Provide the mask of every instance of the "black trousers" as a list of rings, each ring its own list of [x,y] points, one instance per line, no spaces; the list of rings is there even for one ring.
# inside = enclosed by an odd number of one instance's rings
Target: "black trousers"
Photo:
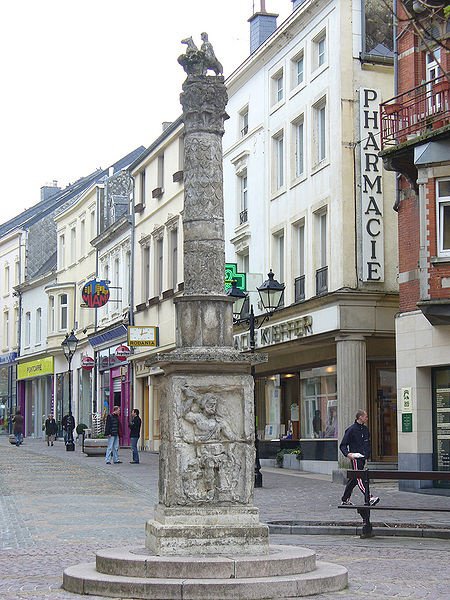
[[[348,480],[342,497],[342,501],[346,501],[350,499],[352,492],[357,484],[364,497],[365,493],[365,488],[363,480],[360,478],[354,478]],[[362,470],[366,462],[364,458],[358,458],[356,459],[351,459],[351,465],[353,470]]]

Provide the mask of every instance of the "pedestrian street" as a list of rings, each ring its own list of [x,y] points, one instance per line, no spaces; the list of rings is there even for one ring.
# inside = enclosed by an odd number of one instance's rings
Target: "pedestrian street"
[[[63,600],[87,598],[61,590],[62,572],[67,566],[93,561],[96,550],[109,547],[145,546],[144,528],[146,520],[150,518],[157,500],[158,454],[141,452],[141,465],[130,465],[131,453],[129,449],[120,449],[121,465],[105,465],[103,457],[85,457],[77,444],[76,452],[65,452],[64,444],[59,440],[50,448],[41,440],[26,439],[21,447],[9,445],[6,435],[0,438],[0,565],[2,576],[0,580],[0,600]],[[337,594],[314,596],[323,600],[332,598],[350,600],[399,598],[441,600],[450,600],[450,540],[434,539],[379,537],[369,540],[362,540],[354,536],[330,535],[271,535],[271,543],[300,545],[316,550],[319,559],[343,565],[349,569],[349,588]],[[328,476],[294,473],[279,469],[263,469],[263,488],[255,490],[255,504],[259,507],[262,521],[289,519],[323,521],[327,513],[335,519],[343,517],[337,509],[342,487],[331,483]],[[439,505],[449,503],[449,498],[407,494],[410,502],[432,501]],[[381,497],[394,498],[397,493],[393,487],[383,486],[379,492]]]

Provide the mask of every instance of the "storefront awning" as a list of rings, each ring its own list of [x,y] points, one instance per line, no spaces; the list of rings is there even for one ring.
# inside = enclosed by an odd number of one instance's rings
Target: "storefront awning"
[[[113,342],[115,340],[122,339],[127,337],[127,327],[123,324],[113,328],[93,335],[89,337],[89,341],[92,347],[96,350],[103,346],[109,342]]]

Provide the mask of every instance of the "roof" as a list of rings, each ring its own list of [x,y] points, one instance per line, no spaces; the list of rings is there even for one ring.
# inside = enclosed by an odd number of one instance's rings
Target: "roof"
[[[84,191],[92,185],[96,183],[106,176],[108,176],[109,168],[105,169],[99,169],[69,185],[62,190],[48,198],[39,202],[8,221],[0,225],[0,237],[2,237],[11,231],[18,228],[27,228],[51,213],[64,204],[77,197]],[[145,150],[145,146],[140,146],[111,165],[115,172],[128,168]]]

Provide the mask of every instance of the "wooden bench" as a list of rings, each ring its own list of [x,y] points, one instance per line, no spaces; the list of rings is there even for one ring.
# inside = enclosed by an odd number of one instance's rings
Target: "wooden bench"
[[[363,521],[363,525],[361,538],[367,538],[374,537],[373,529],[370,519],[370,512],[376,510],[404,511],[437,512],[450,512],[450,508],[413,507],[376,505],[370,507],[370,480],[401,480],[424,481],[450,481],[450,471],[409,471],[377,470],[366,469],[362,470],[347,470],[347,476],[350,480],[360,478],[363,482],[365,489],[364,505],[340,505],[339,508],[348,509],[355,509],[361,517]]]

